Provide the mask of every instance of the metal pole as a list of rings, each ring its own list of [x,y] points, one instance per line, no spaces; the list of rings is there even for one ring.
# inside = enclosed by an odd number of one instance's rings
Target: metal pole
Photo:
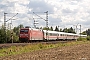
[[[7,35],[6,28],[6,14],[8,14],[4,12],[4,25],[5,37],[6,43],[7,41],[7,40],[6,33]]]
[[[76,33],[77,35],[77,30],[78,28],[77,27],[79,23],[76,25]]]
[[[77,24],[76,26],[76,35],[77,33]]]
[[[81,39],[81,24],[80,26],[80,41]]]
[[[35,25],[35,21],[33,17],[34,23],[33,22],[34,28],[36,28]]]
[[[45,19],[46,23],[46,29],[47,27],[46,34],[46,38],[48,41],[47,35],[48,37],[48,31],[47,33],[48,29],[48,10],[46,13],[46,21]]]
[[[48,10],[46,13],[46,26],[48,29]]]
[[[11,36],[11,40],[13,44],[13,30],[11,29],[12,27],[12,18],[11,20],[10,26]]]

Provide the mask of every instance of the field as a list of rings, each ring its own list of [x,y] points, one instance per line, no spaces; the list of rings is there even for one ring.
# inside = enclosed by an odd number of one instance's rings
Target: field
[[[3,50],[0,50],[1,54],[2,52],[0,60],[90,60],[90,41],[83,41],[85,42],[80,41],[78,42],[72,42],[61,44],[62,43],[54,44],[49,44],[51,45],[47,44],[49,45],[45,44],[47,45],[43,44],[45,45],[41,44],[36,45],[32,46],[29,46],[30,45],[23,47],[23,48],[19,46],[20,47],[13,47],[9,48],[9,51],[4,50],[4,56],[3,54]],[[14,53],[17,52],[19,53]],[[5,55],[6,52],[6,57]],[[28,50],[27,48],[28,47]],[[32,48],[34,49],[31,49]],[[24,53],[21,53],[22,52]]]

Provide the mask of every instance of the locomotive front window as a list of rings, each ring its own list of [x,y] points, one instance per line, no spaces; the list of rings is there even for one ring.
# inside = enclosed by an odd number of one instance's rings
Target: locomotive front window
[[[20,30],[20,32],[24,32],[27,33],[29,31],[27,30]]]
[[[26,32],[28,32],[28,30],[23,31]]]

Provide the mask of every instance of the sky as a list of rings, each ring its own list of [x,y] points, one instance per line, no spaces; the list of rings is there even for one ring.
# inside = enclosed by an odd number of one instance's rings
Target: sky
[[[55,28],[55,26],[59,26],[59,28],[68,28],[73,27],[75,30],[76,28],[75,29],[76,25],[78,29],[77,29],[79,33],[80,27],[81,24],[81,30],[84,31],[90,28],[90,0],[0,0],[0,27],[4,22],[4,12],[7,13],[6,16],[6,20],[10,20],[6,22],[7,24],[8,26],[11,21],[11,20],[8,19],[12,18],[12,26],[14,27],[19,25],[22,24],[25,26],[29,26],[33,27],[34,26],[33,24],[34,20],[38,22],[39,23],[35,26],[40,27],[45,27],[46,25],[46,20],[45,22],[46,17],[46,13],[44,12],[48,11],[48,25],[49,27],[53,26],[51,27]],[[14,17],[12,16],[17,15]],[[41,17],[38,17],[39,16]],[[44,19],[41,19],[42,18]]]

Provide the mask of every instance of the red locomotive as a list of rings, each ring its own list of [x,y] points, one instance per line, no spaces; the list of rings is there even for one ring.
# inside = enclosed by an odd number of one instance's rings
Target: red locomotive
[[[20,31],[19,40],[23,42],[26,42],[30,40],[43,40],[44,34],[43,36],[43,31],[38,29],[25,28],[21,28]]]

